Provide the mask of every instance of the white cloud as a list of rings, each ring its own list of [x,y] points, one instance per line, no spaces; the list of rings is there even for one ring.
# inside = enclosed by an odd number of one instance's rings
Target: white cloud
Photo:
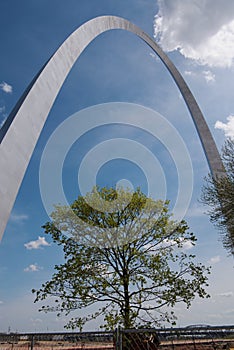
[[[194,247],[192,243],[190,242],[192,241],[187,241],[183,243],[183,249],[185,250],[189,250],[193,248]]]
[[[36,264],[31,264],[23,270],[26,272],[36,272],[40,270],[41,268]]]
[[[221,260],[219,255],[217,256],[215,256],[211,258],[208,262],[211,264],[215,264],[220,262],[220,260]]]
[[[191,241],[184,241],[182,237],[180,240],[180,241],[182,244],[182,249],[187,250],[189,250],[193,248],[194,246]],[[173,245],[171,246],[177,245],[177,242],[176,241],[172,239],[173,240],[169,239],[165,239],[162,244],[165,246],[169,246]]]
[[[200,73],[192,71],[185,70],[184,74],[191,77],[196,77],[200,75],[205,79],[207,83],[211,83],[215,82],[215,74],[209,70],[204,70]]]
[[[224,5],[222,1],[218,0],[202,0],[204,1],[194,0],[187,1],[181,0],[158,0],[159,10],[155,17],[154,32],[156,40],[165,51],[170,51],[179,50],[181,54],[188,58],[196,60],[199,64],[220,67],[229,67],[233,64],[234,52],[234,2],[231,0],[226,0]]]
[[[0,305],[3,304],[3,301],[0,300]]]
[[[184,73],[186,74],[184,75],[193,76],[196,74],[194,72],[190,71],[185,71]]]
[[[13,90],[12,86],[5,82],[2,82],[0,85],[0,89],[4,91],[6,93],[12,93],[13,91]]]
[[[220,121],[217,121],[215,124],[215,128],[218,129],[223,130],[225,134],[226,137],[229,137],[234,138],[234,116],[232,115],[231,115],[227,117],[227,122],[226,124]]]
[[[210,83],[215,82],[215,74],[213,73],[209,70],[206,70],[202,72],[207,83]]]
[[[218,294],[218,296],[225,297],[225,298],[229,298],[234,296],[234,292],[230,291],[228,292],[226,292]]]
[[[31,241],[27,243],[24,244],[25,247],[30,250],[33,249],[38,249],[42,247],[43,246],[50,246],[50,244],[46,241],[45,237],[41,237],[39,236],[37,240],[33,241]]]
[[[151,57],[157,61],[159,61],[160,60],[158,56],[154,53],[151,52],[149,53]]]

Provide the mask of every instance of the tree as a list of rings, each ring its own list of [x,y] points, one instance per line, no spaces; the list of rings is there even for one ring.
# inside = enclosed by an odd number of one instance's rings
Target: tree
[[[118,325],[128,328],[144,324],[148,326],[158,326],[165,321],[175,323],[176,317],[171,309],[177,302],[183,302],[189,307],[196,295],[203,298],[209,297],[205,290],[209,269],[199,263],[194,262],[196,256],[186,253],[184,246],[195,246],[196,239],[193,233],[189,232],[185,220],[178,223],[172,220],[168,207],[170,202],[156,201],[146,197],[138,188],[135,192],[121,189],[117,192],[111,188],[96,188],[84,197],[80,196],[70,207],[56,206],[55,211],[52,215],[53,221],[44,224],[45,233],[50,234],[54,242],[63,248],[65,262],[55,266],[55,271],[51,279],[42,285],[41,289],[32,291],[36,294],[35,302],[51,297],[54,303],[49,306],[43,306],[40,310],[69,314],[74,311],[85,309],[95,305],[100,305],[99,310],[85,317],[73,317],[66,326],[69,328],[82,328],[85,322],[102,315],[105,329],[113,329]]]
[[[212,208],[208,212],[211,222],[215,224],[219,229],[222,235],[222,240],[224,248],[230,253],[234,255],[234,140],[229,138],[226,141],[222,150],[222,158],[226,173],[222,176],[214,178],[210,174],[206,179],[206,183],[203,187],[201,201]]]

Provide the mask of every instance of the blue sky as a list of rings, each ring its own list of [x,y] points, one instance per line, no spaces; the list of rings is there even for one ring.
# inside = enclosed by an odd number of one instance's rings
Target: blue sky
[[[234,304],[233,260],[222,247],[217,230],[210,224],[204,208],[198,201],[205,176],[209,170],[194,125],[178,90],[169,74],[159,60],[146,45],[130,33],[115,30],[104,33],[89,45],[74,66],[60,92],[51,111],[35,150],[21,187],[0,246],[0,331],[7,331],[8,327],[15,331],[52,331],[63,330],[65,319],[57,319],[55,314],[42,314],[37,311],[39,305],[33,303],[32,288],[37,288],[52,275],[54,264],[62,262],[62,255],[59,249],[51,244],[50,238],[44,235],[41,226],[49,219],[40,194],[39,178],[41,157],[51,135],[70,116],[86,108],[101,104],[121,102],[138,105],[154,110],[170,123],[172,131],[177,131],[185,144],[193,166],[193,177],[192,198],[185,217],[198,239],[197,247],[193,249],[199,260],[213,267],[208,290],[212,297],[207,300],[196,300],[188,311],[181,305],[176,306],[179,326],[201,323],[214,325],[233,324]],[[219,149],[228,135],[234,137],[234,105],[233,101],[234,79],[234,3],[230,0],[226,0],[224,8],[222,0],[191,1],[175,0],[134,0],[118,1],[114,0],[84,1],[76,0],[60,1],[11,0],[0,2],[0,40],[1,44],[0,71],[0,124],[4,121],[27,86],[41,67],[71,32],[88,20],[99,15],[116,15],[126,18],[140,27],[158,42],[184,76],[204,114]],[[185,184],[179,184],[176,163],[164,144],[142,127],[137,129],[130,125],[105,125],[89,131],[72,145],[64,163],[63,176],[63,186],[68,201],[74,200],[78,194],[77,176],[80,164],[85,155],[97,145],[117,137],[136,141],[150,150],[158,161],[156,169],[162,169],[167,187],[166,197],[175,203],[179,189],[185,189]],[[142,188],[147,192],[147,176],[141,168],[130,159],[125,160],[113,159],[102,166],[97,175],[97,183],[101,185],[114,185],[123,178]],[[98,324],[94,322],[87,329],[97,328]],[[56,149],[51,154],[56,157]]]

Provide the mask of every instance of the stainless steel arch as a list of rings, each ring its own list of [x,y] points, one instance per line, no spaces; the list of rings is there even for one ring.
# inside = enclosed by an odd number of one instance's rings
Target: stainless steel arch
[[[223,172],[223,167],[222,162],[214,141],[200,109],[195,99],[180,73],[167,56],[155,42],[145,33],[141,29],[130,22],[122,18],[113,16],[101,16],[88,21],[71,34],[64,42],[41,70],[24,93],[14,109],[0,132],[0,199],[0,241],[2,236],[15,200],[33,151],[50,110],[59,91],[65,79],[78,57],[92,40],[100,34],[111,29],[120,29],[129,31],[135,34],[148,44],[160,58],[171,74],[179,89],[187,105],[199,135],[211,172],[215,176]]]

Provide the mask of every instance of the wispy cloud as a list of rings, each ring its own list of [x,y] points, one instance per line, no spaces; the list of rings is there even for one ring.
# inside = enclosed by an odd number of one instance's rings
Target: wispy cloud
[[[3,304],[3,301],[0,300],[0,305]]]
[[[223,130],[225,134],[226,137],[229,137],[234,138],[234,116],[232,115],[231,115],[227,117],[227,123],[224,123],[220,121],[217,121],[215,124],[215,128],[218,129]]]
[[[230,309],[225,312],[226,315],[231,315],[229,316],[234,315],[234,309]]]
[[[211,83],[215,82],[215,74],[213,73],[209,70],[204,70],[202,73],[207,83]]]
[[[215,81],[215,74],[209,70],[204,70],[201,72],[186,70],[184,73],[186,75],[192,77],[197,77],[202,76],[204,78],[207,83],[214,83]]]
[[[216,264],[220,262],[221,260],[220,256],[219,255],[217,256],[211,257],[209,261],[207,262],[210,264]]]
[[[5,106],[1,106],[0,109],[0,114],[4,113],[6,108]]]
[[[187,69],[184,73],[186,74],[184,75],[191,76],[195,76],[196,75],[193,71],[189,71]]]
[[[0,83],[0,89],[6,93],[12,93],[13,91],[13,87],[9,84],[3,81],[4,82]]]
[[[194,59],[198,64],[220,67],[229,67],[233,65],[234,51],[234,1],[226,1],[224,6],[220,0],[210,0],[202,1],[192,0],[188,1],[180,0],[158,0],[159,10],[155,17],[155,23],[154,32],[156,39],[165,51],[172,51],[177,50],[187,58]],[[190,30],[193,23],[197,30]]]
[[[36,264],[30,264],[29,266],[24,269],[24,272],[36,272],[40,270],[41,268]]]
[[[151,57],[157,61],[159,61],[160,60],[158,56],[154,53],[151,52],[149,53]]]
[[[186,217],[204,217],[204,207],[200,205],[200,206],[196,203],[191,207],[189,208],[186,214]]]
[[[39,249],[44,246],[50,246],[50,244],[46,241],[45,237],[41,237],[39,236],[37,240],[28,242],[23,245],[27,248],[26,249],[30,250],[35,249]]]
[[[234,292],[230,291],[226,292],[224,292],[217,295],[219,296],[227,298],[233,297],[234,296]]]
[[[33,319],[35,318],[30,318],[31,325],[32,324],[35,326],[39,324],[43,323],[43,320],[39,318]]]
[[[24,221],[29,219],[29,216],[26,214],[20,214],[12,213],[10,217],[10,221],[14,223],[18,223],[17,224],[24,222]]]

